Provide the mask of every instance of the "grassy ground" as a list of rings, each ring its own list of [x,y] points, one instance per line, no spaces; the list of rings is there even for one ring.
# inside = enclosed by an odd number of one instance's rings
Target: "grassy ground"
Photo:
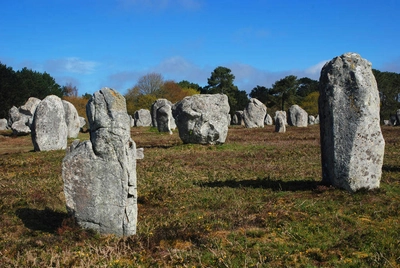
[[[344,191],[320,185],[321,173],[318,125],[306,128],[289,127],[285,134],[274,133],[273,126],[260,129],[230,128],[226,144],[217,146],[182,144],[176,131],[172,136],[147,128],[132,128],[132,137],[139,147],[145,147],[145,158],[137,162],[139,215],[137,235],[125,238],[102,236],[87,230],[80,229],[66,213],[61,172],[61,163],[65,151],[34,152],[30,137],[11,137],[9,132],[1,132],[0,141],[0,267],[232,267],[400,267],[400,128],[382,127],[386,145],[381,186],[379,190],[350,194]],[[89,139],[88,134],[81,134],[80,139]]]

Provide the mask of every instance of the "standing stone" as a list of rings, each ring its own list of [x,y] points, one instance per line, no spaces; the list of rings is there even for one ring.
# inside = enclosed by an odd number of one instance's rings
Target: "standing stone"
[[[23,120],[19,120],[15,122],[14,122],[11,127],[14,136],[23,136],[31,134],[31,129],[28,125],[27,121]]]
[[[244,125],[243,115],[243,111],[236,111],[232,118],[232,125],[240,125],[244,126],[245,124]]]
[[[7,119],[3,118],[4,119],[0,119],[0,130],[6,130],[7,128],[7,123],[8,125]]]
[[[113,89],[104,88],[94,93],[87,105],[87,112],[90,129],[90,141],[79,142],[78,140],[74,141],[67,151],[62,163],[62,174],[64,182],[64,190],[68,212],[74,216],[81,227],[91,229],[103,234],[114,234],[120,236],[128,236],[136,233],[137,215],[137,192],[136,159],[143,158],[143,149],[136,150],[135,142],[130,138],[130,120],[126,110],[125,98]]]
[[[79,125],[81,132],[82,130],[82,129],[86,124],[86,119],[83,117],[79,116]]]
[[[245,123],[246,128],[255,128],[264,127],[264,120],[267,113],[267,107],[261,102],[255,98],[251,98],[248,103],[243,112],[244,123]]]
[[[173,112],[175,117],[181,140],[185,143],[208,144],[220,144],[224,143],[227,136],[229,123],[230,121],[228,116],[230,108],[228,101],[228,97],[224,94],[201,94],[186,97],[175,105]]]
[[[172,128],[172,122],[176,122],[175,121],[172,114],[172,107],[168,104],[165,105],[160,107],[156,112],[157,123],[157,127],[159,132],[169,132],[169,134],[173,134],[172,129],[174,129],[177,127]]]
[[[354,53],[347,53],[335,58],[326,64],[321,71],[319,107],[321,139],[322,173],[323,181],[337,187],[343,188],[352,192],[363,188],[368,189],[378,188],[380,184],[385,144],[380,127],[380,117],[379,113],[380,105],[379,94],[376,81],[372,72],[371,63]]]
[[[81,128],[80,125],[81,125],[79,116],[77,111],[74,105],[66,100],[62,100],[63,105],[65,114],[65,121],[67,125],[68,135],[69,138],[77,138]]]
[[[308,123],[308,113],[298,105],[293,105],[289,108],[288,117],[288,124],[292,126],[301,127],[307,127]]]
[[[268,113],[265,117],[264,123],[266,124],[264,125],[273,125],[273,119],[272,118]]]
[[[319,114],[318,114],[315,119],[314,124],[319,124],[320,122],[319,118]]]
[[[11,109],[10,107],[9,114],[8,123],[8,127],[11,128],[13,123],[19,121],[21,117],[21,115],[18,108],[14,106]]]
[[[276,111],[275,116],[275,132],[281,133],[285,133],[286,131],[286,112],[284,111]]]
[[[151,126],[152,123],[152,119],[150,111],[147,109],[141,109],[136,111],[135,110],[134,116],[135,126],[138,127],[146,127]]]
[[[58,96],[50,95],[39,103],[36,109],[31,129],[32,130],[31,135],[35,151],[44,151],[66,149],[67,145],[68,128],[65,119],[65,114],[62,100]]]
[[[19,112],[21,113],[32,117],[35,113],[36,109],[38,105],[41,101],[40,99],[34,97],[30,97],[24,105],[19,108]]]
[[[308,125],[314,125],[315,123],[315,117],[313,115],[309,115],[308,118]]]
[[[152,124],[153,127],[158,127],[157,114],[157,110],[166,105],[169,105],[172,109],[173,105],[170,101],[162,98],[157,100],[152,104],[151,110]],[[171,129],[175,129],[176,127],[175,121],[174,118],[170,118],[170,125]]]

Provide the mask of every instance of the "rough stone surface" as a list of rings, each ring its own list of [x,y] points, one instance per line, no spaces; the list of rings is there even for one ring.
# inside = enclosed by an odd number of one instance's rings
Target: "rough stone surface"
[[[26,121],[22,120],[17,120],[19,121],[14,122],[11,127],[12,131],[13,131],[13,135],[18,136],[22,136],[31,134],[31,129],[28,125]]]
[[[3,118],[4,119],[0,119],[0,130],[6,130],[8,126],[8,122],[7,119]]]
[[[79,116],[79,126],[81,130],[86,124],[86,119],[83,117]]]
[[[135,126],[138,127],[147,127],[152,125],[152,119],[150,111],[147,109],[142,109],[135,111],[134,116]]]
[[[308,118],[308,125],[314,125],[315,123],[315,117],[313,115],[309,115]]]
[[[77,138],[81,128],[80,126],[81,124],[79,116],[77,111],[74,105],[66,100],[62,100],[63,105],[65,114],[65,121],[67,125],[68,135],[69,138]]]
[[[38,104],[33,118],[33,122],[31,128],[31,136],[35,151],[44,151],[66,149],[67,145],[68,129],[65,120],[65,113],[62,101],[58,96],[53,95],[49,95]]]
[[[244,127],[245,123],[244,125],[243,115],[243,111],[236,111],[234,115],[232,117],[232,125],[243,125]]]
[[[162,106],[158,109],[157,110],[156,116],[157,120],[157,127],[159,132],[169,132],[170,134],[174,133],[171,130],[176,128],[176,125],[172,123],[175,122],[175,121],[172,114],[172,108],[169,104],[165,104],[167,105]]]
[[[347,53],[333,59],[324,66],[321,72],[320,83],[319,113],[320,117],[322,169],[323,181],[352,192],[363,188],[372,189],[379,187],[381,177],[385,143],[381,132],[379,111],[380,101],[376,81],[371,68],[371,63],[354,53]]]
[[[268,114],[265,116],[264,124],[267,125],[273,125],[273,121],[272,117]]]
[[[254,98],[251,98],[248,103],[243,112],[243,117],[246,128],[255,128],[264,127],[264,120],[267,113],[267,108],[263,103],[258,100]]]
[[[186,97],[175,105],[173,112],[175,117],[181,140],[185,143],[208,144],[220,144],[224,143],[227,136],[230,120],[228,115],[230,109],[227,96],[223,94],[200,94]]]
[[[298,105],[293,105],[289,108],[288,115],[288,123],[290,126],[303,127],[307,127],[308,123],[308,113]]]
[[[19,121],[21,117],[21,115],[18,108],[14,106],[11,109],[10,107],[9,114],[8,123],[8,127],[11,128],[12,124],[15,122]]]
[[[284,111],[276,111],[275,116],[275,132],[281,133],[285,133],[286,131],[286,112]]]
[[[168,105],[172,108],[174,105],[169,100],[160,98],[162,99],[160,99],[156,100],[152,105],[151,109],[152,125],[154,127],[158,127],[157,112],[157,110],[166,105]],[[174,118],[171,118],[170,121],[170,126],[172,130],[176,128],[176,124]]]
[[[319,124],[320,123],[319,116],[318,114],[315,118],[315,119],[314,123],[317,124]]]
[[[94,93],[87,105],[87,112],[90,128],[90,141],[74,141],[68,149],[62,164],[62,172],[67,209],[76,219],[79,225],[85,228],[92,229],[102,234],[114,234],[120,236],[128,236],[136,233],[137,215],[137,192],[136,159],[143,158],[143,149],[136,149],[135,143],[130,136],[130,119],[127,113],[125,98],[113,89],[104,88]]]
[[[30,97],[24,105],[19,108],[19,112],[21,113],[32,117],[35,113],[36,109],[38,105],[41,101],[40,99],[34,97]]]

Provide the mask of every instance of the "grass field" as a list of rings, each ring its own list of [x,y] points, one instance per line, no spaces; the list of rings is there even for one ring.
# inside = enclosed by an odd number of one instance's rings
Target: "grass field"
[[[321,176],[319,126],[304,128],[289,127],[286,133],[275,133],[272,125],[262,129],[247,129],[240,127],[230,127],[225,145],[211,146],[182,144],[176,131],[173,135],[160,133],[150,128],[132,128],[131,134],[138,147],[145,147],[145,157],[137,163],[139,216],[137,235],[123,238],[107,235],[99,235],[89,230],[81,230],[66,213],[61,172],[61,163],[66,151],[34,152],[30,137],[12,137],[9,132],[1,132],[0,140],[0,267],[400,267],[400,127],[382,127],[386,145],[381,186],[379,190],[358,192],[354,194],[320,184]],[[80,134],[82,140],[90,139],[88,134]]]

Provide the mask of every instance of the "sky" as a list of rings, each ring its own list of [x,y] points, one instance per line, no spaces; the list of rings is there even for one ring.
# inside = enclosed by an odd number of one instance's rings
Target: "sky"
[[[295,75],[299,78],[306,77],[318,80],[321,69],[326,62],[347,52],[355,52],[372,63],[372,67],[379,70],[400,73],[400,0],[302,0],[116,0],[0,0],[0,62],[17,71],[24,67],[40,72],[47,72],[62,86],[69,83],[78,88],[79,95],[91,94],[103,87],[111,87],[124,94],[135,85],[140,77],[153,72],[161,74],[165,80],[186,81],[205,86],[213,70],[219,66],[227,67],[235,77],[234,84],[248,93],[257,85],[268,87],[288,75]]]

